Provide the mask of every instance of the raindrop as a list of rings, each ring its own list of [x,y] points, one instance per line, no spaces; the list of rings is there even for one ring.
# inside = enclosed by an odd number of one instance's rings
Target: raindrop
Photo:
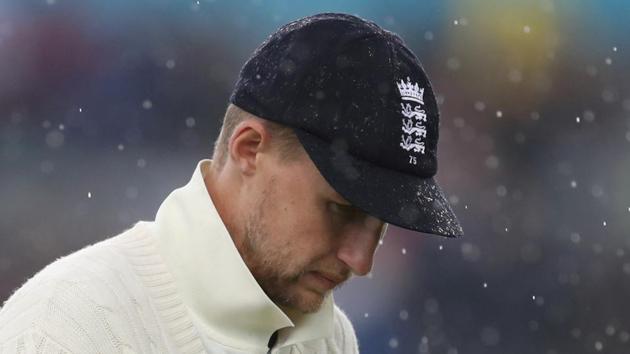
[[[593,122],[595,119],[595,115],[593,111],[589,110],[585,110],[583,114],[584,115],[584,119],[588,122]]]
[[[607,226],[607,222],[605,221],[603,221],[603,225],[604,227]]]
[[[602,99],[603,101],[608,103],[615,102],[617,99],[617,94],[614,90],[610,89],[604,89],[602,92]]]
[[[520,83],[523,79],[523,75],[521,71],[517,69],[511,69],[508,73],[508,80],[511,82],[516,83]]]
[[[87,198],[91,198],[92,196],[91,192],[88,192],[87,196],[89,197]]]
[[[57,148],[61,147],[64,143],[64,138],[65,140],[64,134],[59,131],[54,130],[47,133],[45,139],[47,145],[51,148]]]
[[[396,338],[391,338],[389,341],[389,346],[392,348],[397,348],[399,344],[398,339]]]
[[[401,251],[404,256],[407,252],[405,248],[401,248],[403,249]]]
[[[597,351],[601,351],[603,348],[603,343],[599,341],[596,341],[595,344],[595,348]]]
[[[591,188],[591,193],[594,197],[599,198],[603,196],[604,192],[603,188],[601,186],[597,185],[593,185]]]
[[[616,331],[614,326],[610,325],[608,325],[605,331],[608,336],[612,336],[614,335]]]
[[[40,170],[45,174],[51,174],[54,170],[54,166],[53,162],[46,160],[44,161],[42,161],[40,165]]]
[[[434,35],[433,32],[429,31],[426,31],[424,34],[424,39],[428,41],[432,41],[434,39]]]
[[[605,62],[607,65],[611,65],[612,63],[612,59],[609,57],[608,56],[605,60]]]
[[[80,106],[78,110],[80,111],[78,112],[82,112],[82,108]]]
[[[443,251],[443,245],[439,245],[438,249],[441,251],[442,249]]]
[[[138,190],[136,187],[130,186],[126,188],[125,195],[127,198],[133,200],[137,198],[138,196]]]
[[[570,238],[572,242],[577,244],[580,243],[581,239],[581,237],[579,233],[574,233],[576,232],[572,233],[571,232]]]
[[[491,155],[487,157],[485,163],[486,167],[490,169],[494,169],[498,168],[499,164],[499,161],[498,157],[494,155]]]
[[[539,112],[538,112],[535,111],[530,113],[530,118],[534,120],[539,120],[541,117]]]
[[[404,310],[401,310],[399,314],[400,319],[404,321],[408,319],[409,317],[408,311]]]
[[[498,110],[497,112],[496,110],[496,117],[501,118],[503,115],[502,111]]]
[[[481,254],[481,250],[477,246],[473,244],[468,242],[465,242],[461,244],[461,252],[464,259],[464,260],[474,262],[478,260],[480,258]]]
[[[42,121],[42,126],[45,130],[46,129],[50,128],[51,124],[50,121],[46,120],[43,123]]]
[[[426,312],[429,313],[434,314],[439,312],[439,304],[437,300],[433,298],[430,298],[426,300],[424,306]]]
[[[59,130],[62,131],[65,129],[65,126],[62,124],[59,125]]]
[[[447,61],[447,65],[448,69],[454,71],[458,70],[461,66],[461,64],[458,58],[454,57],[450,57]]]
[[[484,102],[478,101],[474,103],[474,108],[478,111],[484,111],[486,106]]]
[[[526,25],[523,28],[523,32],[526,33],[530,33],[531,31],[531,30],[530,26]]]
[[[488,286],[488,285],[485,281],[483,284],[483,288],[487,288]]]
[[[500,334],[498,330],[496,328],[488,326],[483,328],[481,334],[481,339],[484,344],[488,346],[493,346],[498,344],[500,340]]]
[[[185,121],[186,126],[189,128],[191,128],[195,126],[196,122],[194,117],[187,117]]]
[[[147,163],[145,159],[140,158],[140,159],[137,160],[137,165],[139,168],[143,168],[146,167],[146,163]]]
[[[367,313],[364,313],[364,318],[368,318],[369,317],[369,313],[365,312]]]
[[[124,146],[123,144],[118,144],[117,148],[119,151],[123,151],[125,147]]]
[[[613,47],[613,51],[616,52],[617,52],[617,47]]]
[[[152,108],[153,105],[151,101],[147,99],[142,102],[142,107],[147,110]]]
[[[580,118],[578,115],[576,118],[576,122],[579,123],[580,123]]]
[[[576,188],[577,186],[577,182],[574,180],[573,179],[570,183],[570,185],[572,188]]]
[[[175,66],[176,65],[175,60],[171,59],[169,59],[168,61],[167,59],[165,66],[169,69],[173,69]]]

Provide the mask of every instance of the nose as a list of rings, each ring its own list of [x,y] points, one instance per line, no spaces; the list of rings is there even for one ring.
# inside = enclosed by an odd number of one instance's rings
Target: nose
[[[362,276],[366,275],[372,270],[374,255],[378,245],[383,227],[383,223],[376,219],[378,223],[367,223],[347,228],[342,236],[337,252],[337,258],[346,264],[355,275]]]

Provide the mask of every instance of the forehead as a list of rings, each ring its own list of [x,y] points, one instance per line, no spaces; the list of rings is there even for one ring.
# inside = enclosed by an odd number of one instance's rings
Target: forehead
[[[354,205],[335,190],[321,174],[306,152],[304,152],[303,156],[293,162],[291,168],[296,175],[285,177],[291,180],[296,179],[294,182],[299,183],[299,188],[303,189],[305,193],[310,193],[317,194],[327,200],[340,204],[347,205],[354,209],[357,214],[363,215],[362,219],[369,220],[373,223],[379,225],[379,232],[381,239],[385,232],[388,224],[379,218],[365,212]]]
[[[304,175],[308,176],[309,181],[313,186],[317,188],[317,191],[322,192],[337,201],[344,204],[352,204],[338,193],[330,183],[325,179],[308,154],[304,151],[300,159],[299,164],[300,169]]]
[[[313,162],[308,156],[305,152],[306,158],[305,156],[304,160],[309,160],[304,162],[305,166],[304,168],[309,170],[309,171],[313,176],[312,178],[316,180],[321,189],[325,194],[327,196],[335,202],[346,205],[350,206],[360,213],[365,215],[367,217],[371,217],[380,221],[380,218],[367,213],[360,208],[356,206],[345,198],[335,190],[333,186],[329,184],[327,180],[323,177]]]

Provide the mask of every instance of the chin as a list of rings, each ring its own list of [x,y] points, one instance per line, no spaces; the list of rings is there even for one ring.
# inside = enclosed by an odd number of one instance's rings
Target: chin
[[[293,307],[303,313],[312,313],[316,312],[320,309],[325,297],[328,292],[324,293],[323,294],[310,289],[302,289],[301,294],[298,295],[296,300],[297,300]]]

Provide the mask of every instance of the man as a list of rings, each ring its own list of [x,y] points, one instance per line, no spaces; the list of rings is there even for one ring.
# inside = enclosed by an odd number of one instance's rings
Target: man
[[[333,302],[332,290],[353,276],[369,274],[374,254],[388,222],[417,231],[452,237],[462,235],[461,227],[433,178],[437,170],[438,110],[434,94],[419,62],[398,36],[360,18],[343,14],[319,14],[284,25],[259,47],[244,66],[230,100],[212,160],[200,160],[189,183],[171,193],[161,205],[153,222],[140,221],[124,233],[90,246],[52,263],[17,290],[0,311],[0,352],[147,353],[157,352],[260,353],[358,353],[358,346],[351,322]]]

